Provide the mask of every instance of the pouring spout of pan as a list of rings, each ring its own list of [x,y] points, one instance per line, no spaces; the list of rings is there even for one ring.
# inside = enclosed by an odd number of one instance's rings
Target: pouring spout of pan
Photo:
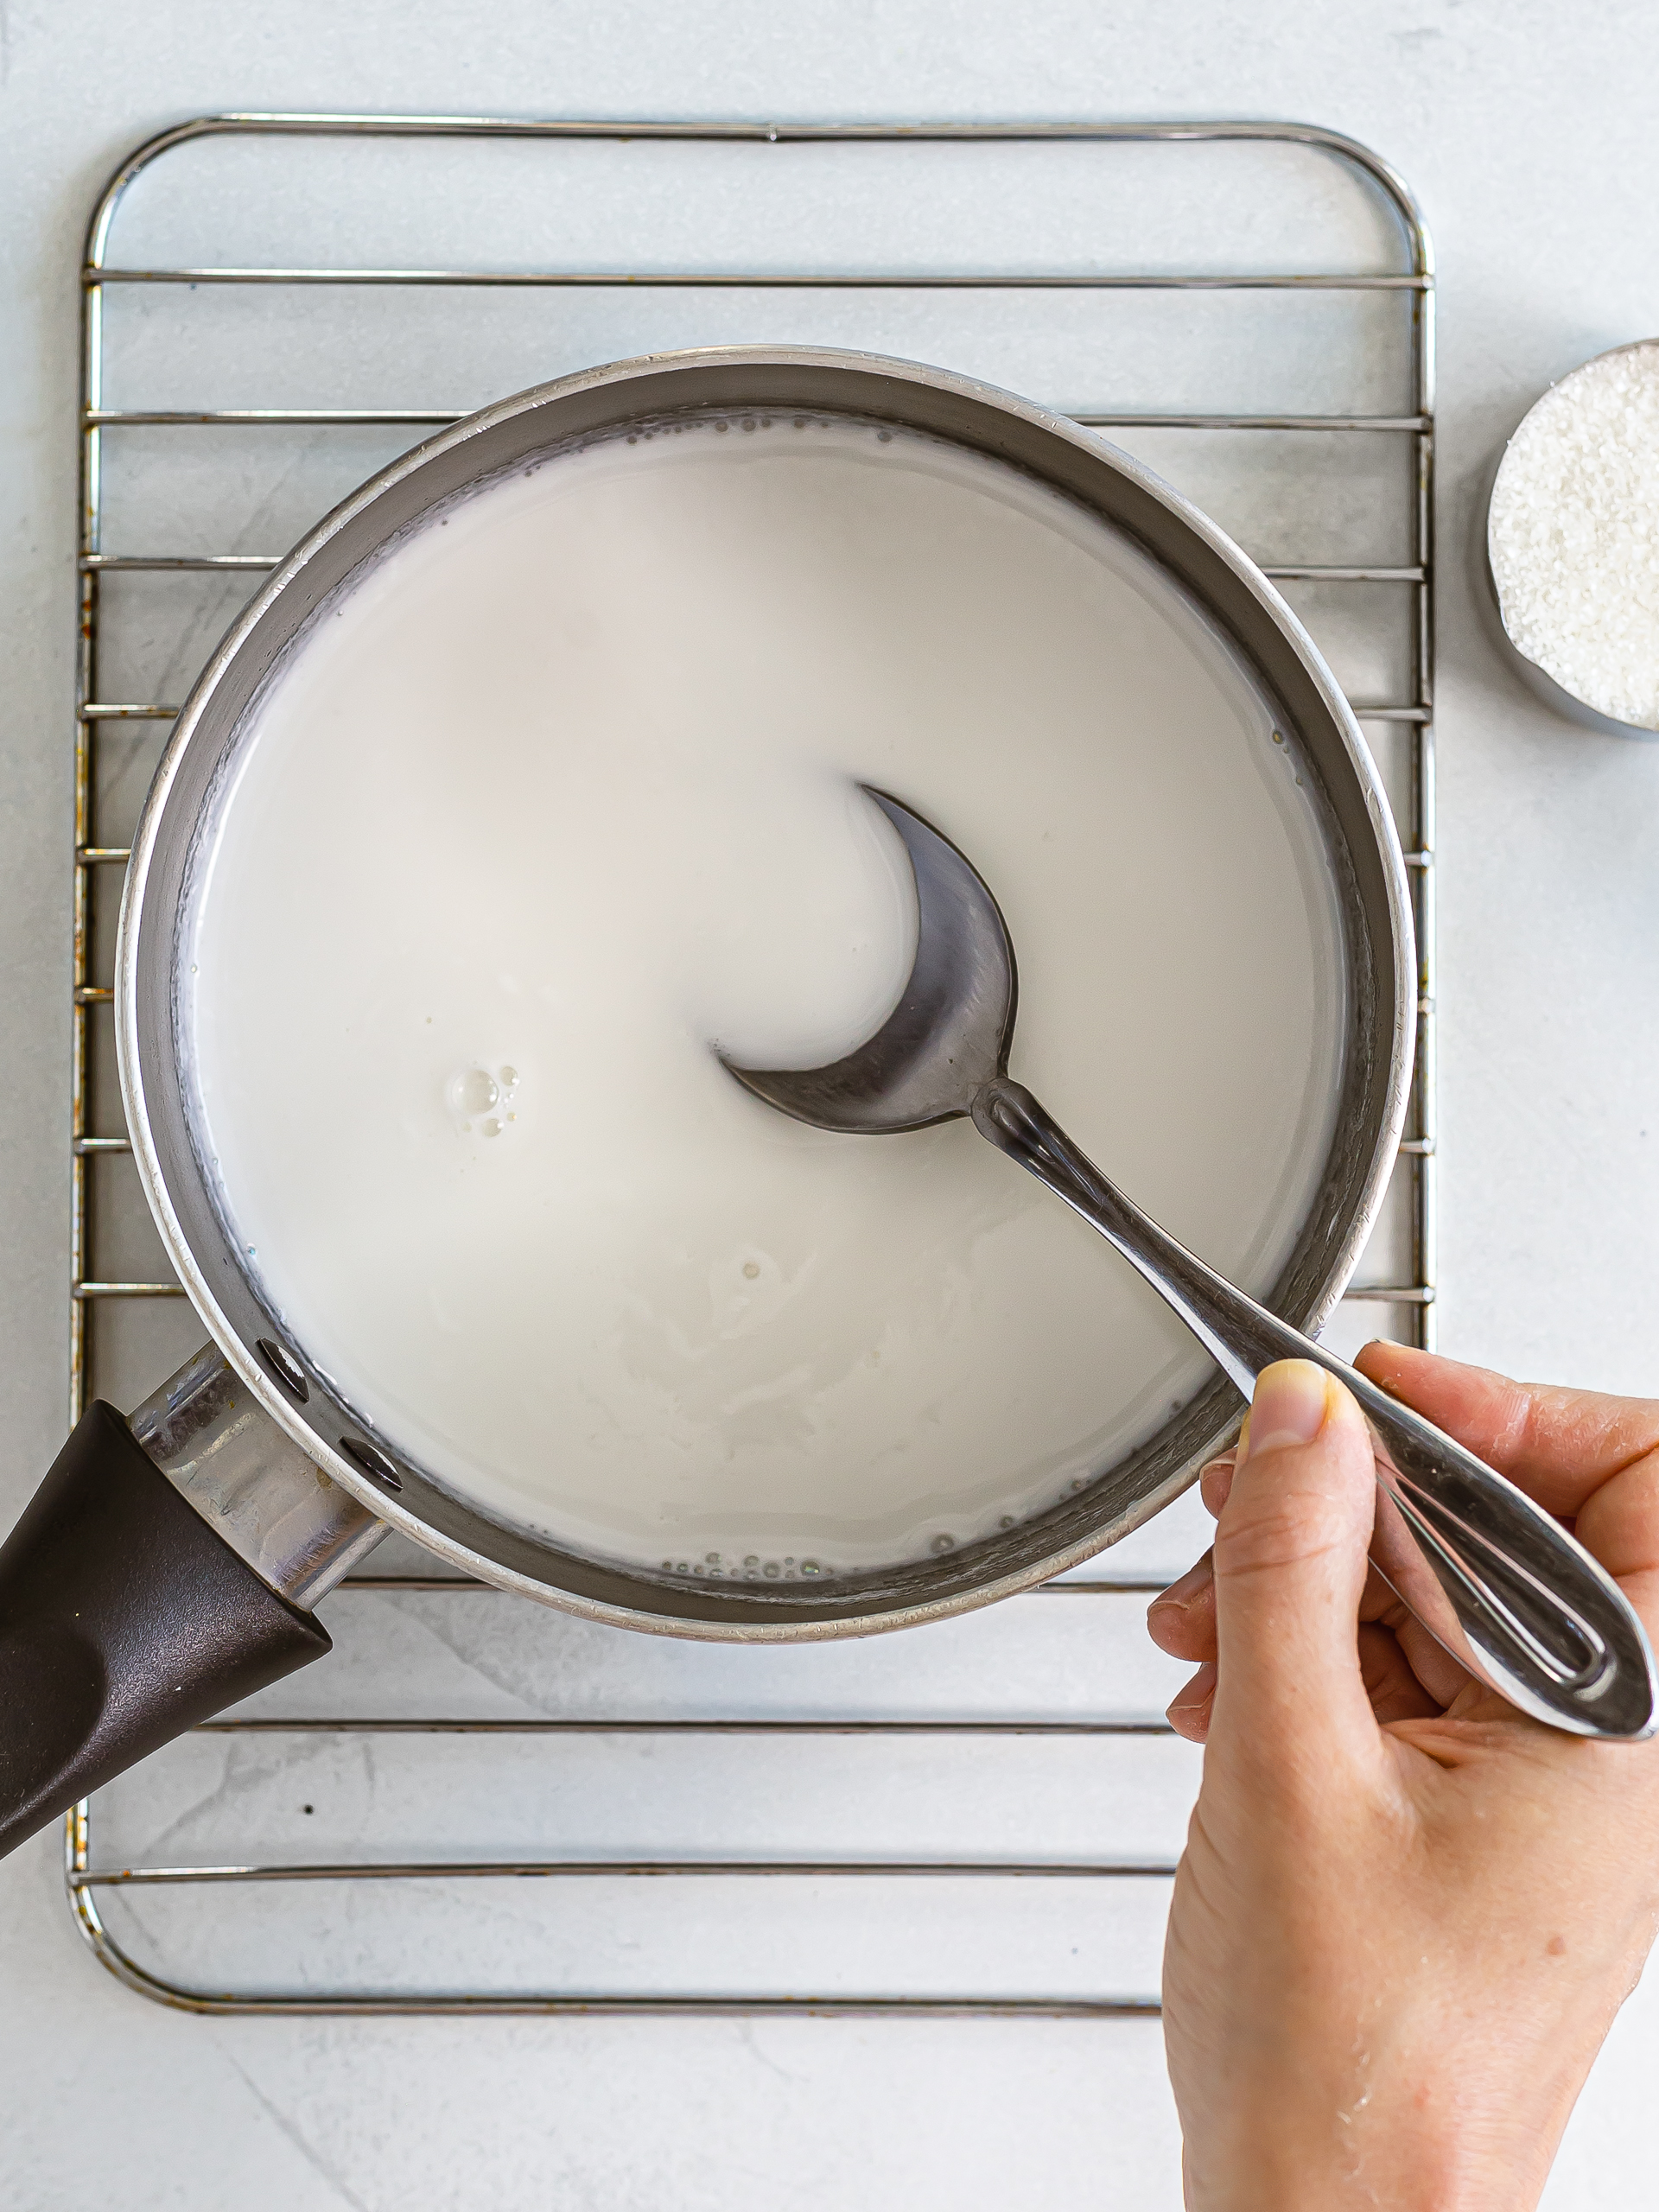
[[[965,856],[926,821],[892,796],[867,785],[860,788],[886,815],[905,843],[913,871],[918,903],[918,940],[913,968],[896,1007],[880,1027],[849,1055],[816,1069],[760,1070],[741,1066],[720,1055],[729,1072],[757,1096],[799,1121],[836,1131],[892,1134],[969,1114],[981,1088],[1005,1071],[1017,1010],[1017,971],[1010,935],[991,892]]]

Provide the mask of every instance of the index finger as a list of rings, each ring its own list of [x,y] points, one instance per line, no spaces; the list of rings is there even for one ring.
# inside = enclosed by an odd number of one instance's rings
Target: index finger
[[[1366,1376],[1457,1439],[1558,1516],[1574,1517],[1594,1491],[1659,1447],[1659,1402],[1516,1382],[1497,1373],[1379,1339],[1364,1346],[1354,1363]]]
[[[1515,1382],[1500,1375],[1390,1344],[1374,1342],[1361,1351],[1356,1363],[1372,1380],[1421,1413],[1516,1482],[1548,1510],[1573,1520],[1579,1540],[1621,1585],[1653,1635],[1659,1637],[1659,1403]]]

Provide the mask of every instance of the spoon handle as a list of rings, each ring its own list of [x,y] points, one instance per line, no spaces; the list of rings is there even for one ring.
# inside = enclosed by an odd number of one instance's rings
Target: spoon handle
[[[1458,1662],[1529,1715],[1574,1734],[1622,1738],[1646,1737],[1659,1725],[1653,1655],[1642,1624],[1611,1578],[1576,1540],[1522,1491],[1425,1420],[1229,1283],[1151,1220],[1079,1151],[1028,1090],[1002,1076],[982,1085],[972,1114],[980,1133],[1036,1176],[1101,1232],[1177,1313],[1247,1400],[1262,1368],[1285,1357],[1307,1358],[1339,1378],[1360,1404],[1372,1428],[1379,1497],[1372,1562],[1415,1616]]]

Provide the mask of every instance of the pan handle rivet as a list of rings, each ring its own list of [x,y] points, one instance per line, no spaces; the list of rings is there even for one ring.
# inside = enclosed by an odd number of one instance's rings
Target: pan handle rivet
[[[300,1403],[308,1402],[308,1386],[297,1363],[286,1348],[270,1338],[257,1339],[256,1348],[267,1368],[281,1385]]]
[[[343,1435],[339,1441],[339,1449],[362,1471],[386,1489],[393,1492],[402,1491],[402,1478],[387,1456],[365,1440]]]

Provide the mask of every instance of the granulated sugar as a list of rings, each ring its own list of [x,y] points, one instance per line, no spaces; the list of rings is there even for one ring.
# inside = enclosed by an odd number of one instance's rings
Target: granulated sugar
[[[1659,729],[1659,340],[1620,349],[1588,362],[1550,390],[1531,410],[1510,442],[1494,486],[1489,522],[1489,553],[1505,629],[1519,650],[1565,690],[1603,715],[1640,728]]]

